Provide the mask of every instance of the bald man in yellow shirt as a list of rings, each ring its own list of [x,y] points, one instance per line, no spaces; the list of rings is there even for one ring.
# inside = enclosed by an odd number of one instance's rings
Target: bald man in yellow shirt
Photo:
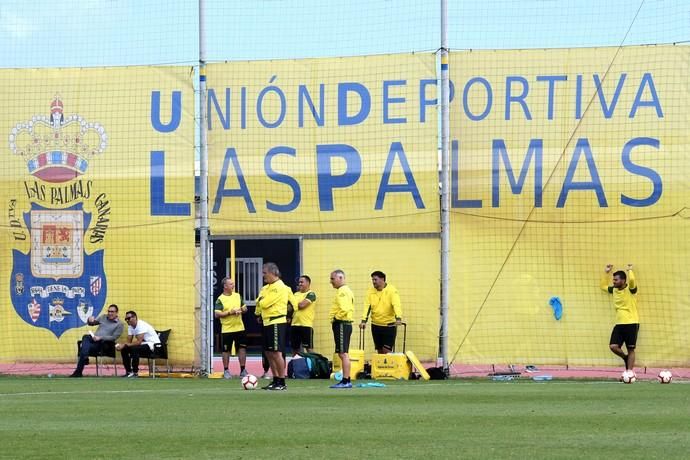
[[[231,376],[229,369],[229,359],[233,343],[238,356],[238,360],[240,365],[240,377],[247,376],[246,365],[246,351],[247,345],[246,334],[244,324],[241,316],[248,311],[240,294],[235,291],[235,282],[232,278],[226,277],[220,282],[224,292],[217,299],[214,306],[214,316],[220,320],[222,328],[222,360],[224,368],[224,378],[228,380]]]
[[[340,268],[332,272],[330,276],[330,282],[332,287],[336,289],[336,294],[329,314],[329,318],[331,322],[335,345],[335,351],[340,357],[342,364],[342,378],[340,382],[330,386],[330,388],[339,389],[347,389],[352,388],[350,377],[351,365],[349,357],[349,349],[350,339],[352,332],[352,324],[354,313],[354,295],[350,289],[346,284],[345,273]]]

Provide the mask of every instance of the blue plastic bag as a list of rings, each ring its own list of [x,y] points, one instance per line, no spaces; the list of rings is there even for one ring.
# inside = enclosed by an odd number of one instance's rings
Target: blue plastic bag
[[[563,310],[563,306],[560,298],[556,296],[553,296],[549,301],[549,305],[552,307],[555,319],[559,321],[562,317]]]

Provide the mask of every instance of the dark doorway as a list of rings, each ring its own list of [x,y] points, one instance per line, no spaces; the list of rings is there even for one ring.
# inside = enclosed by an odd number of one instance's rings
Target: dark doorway
[[[237,292],[241,294],[249,309],[248,313],[243,316],[243,320],[248,338],[248,354],[261,354],[261,329],[255,318],[255,300],[259,290],[263,283],[261,273],[261,264],[268,262],[273,262],[277,264],[281,272],[283,282],[294,290],[296,286],[296,280],[300,273],[300,241],[296,239],[250,239],[245,240],[235,240],[236,274],[235,278]],[[214,272],[213,287],[213,296],[214,300],[222,291],[220,281],[226,276],[230,276],[230,240],[214,239],[213,244],[213,268]],[[219,354],[220,348],[220,322],[215,319],[213,337],[215,354]]]

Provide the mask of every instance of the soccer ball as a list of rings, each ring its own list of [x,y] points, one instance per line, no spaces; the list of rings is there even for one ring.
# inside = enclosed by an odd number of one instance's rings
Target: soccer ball
[[[249,374],[241,379],[241,384],[243,389],[246,390],[255,390],[258,385],[258,380],[256,376]]]
[[[627,370],[622,373],[621,377],[621,381],[624,383],[629,384],[635,383],[636,379],[636,376],[633,370]]]
[[[663,384],[667,384],[671,383],[673,376],[671,371],[667,370],[663,370],[659,372],[658,377],[659,381]]]

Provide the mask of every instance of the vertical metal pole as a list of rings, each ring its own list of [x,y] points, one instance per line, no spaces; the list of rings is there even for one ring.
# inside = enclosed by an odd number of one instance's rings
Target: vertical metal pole
[[[209,297],[210,299],[209,275],[211,267],[209,253],[208,194],[208,158],[207,135],[207,106],[206,69],[205,4],[205,0],[199,0],[199,80],[200,102],[200,170],[200,225],[199,229],[200,237],[201,268],[200,293],[201,298],[200,331],[200,371],[202,375],[208,375],[212,370],[211,339],[211,331],[209,325],[211,320]]]
[[[230,275],[229,275],[237,284],[236,273],[236,251],[235,240],[233,239],[234,240],[230,240]]]
[[[441,183],[441,301],[440,318],[441,322],[440,335],[440,349],[443,368],[447,375],[449,371],[448,352],[448,321],[450,289],[450,160],[449,143],[450,133],[449,110],[449,53],[447,41],[447,0],[441,0],[441,44],[440,48],[441,72],[441,138],[442,160]]]

